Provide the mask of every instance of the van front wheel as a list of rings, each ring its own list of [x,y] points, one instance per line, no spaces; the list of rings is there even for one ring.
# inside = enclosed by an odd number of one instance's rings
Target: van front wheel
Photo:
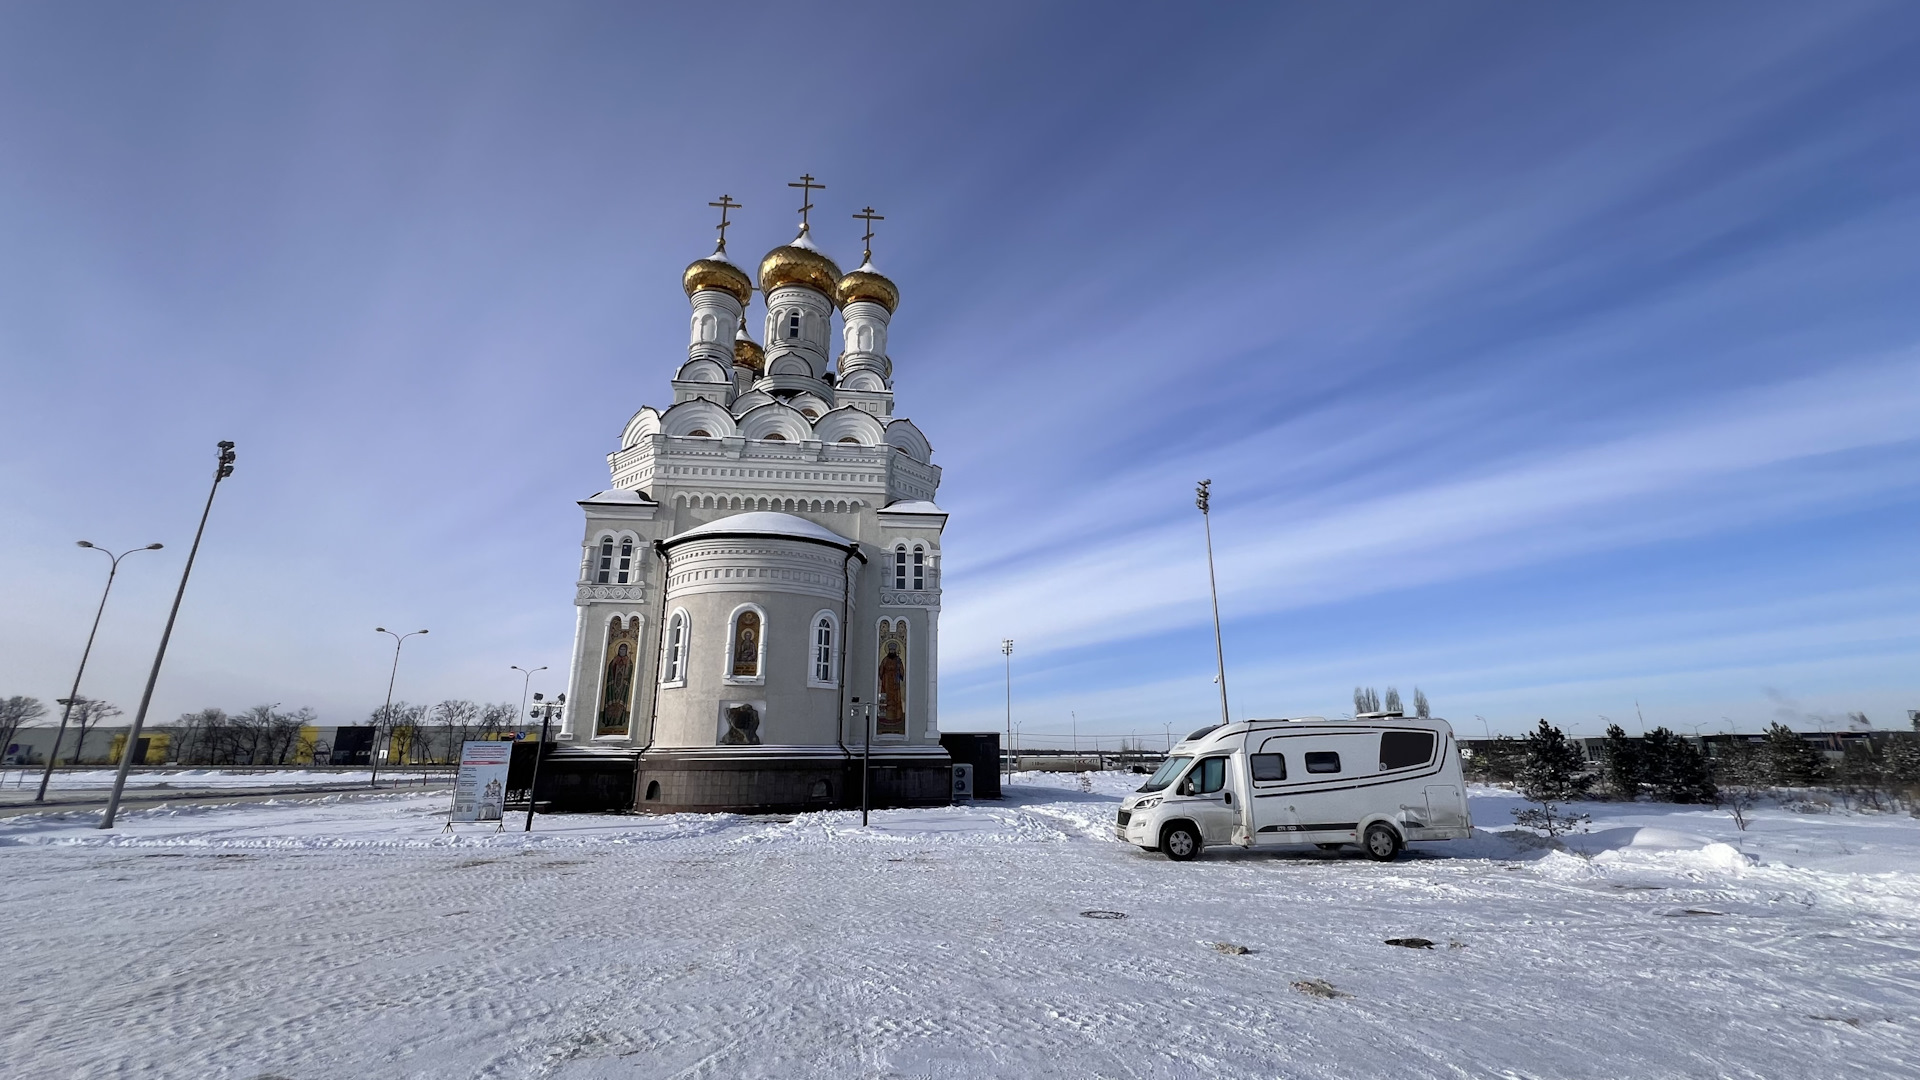
[[[1189,824],[1176,824],[1169,827],[1162,836],[1160,847],[1167,857],[1175,861],[1188,861],[1194,859],[1200,852],[1202,845],[1198,832]]]
[[[1377,861],[1390,861],[1398,855],[1402,845],[1398,834],[1390,827],[1384,824],[1377,823],[1370,826],[1365,833],[1363,845],[1369,857]]]

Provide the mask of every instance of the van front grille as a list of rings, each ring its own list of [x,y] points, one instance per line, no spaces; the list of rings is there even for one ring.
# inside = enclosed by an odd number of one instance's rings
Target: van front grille
[[[1129,811],[1123,809],[1118,812],[1117,819],[1118,826],[1124,827],[1129,823],[1131,815]]]

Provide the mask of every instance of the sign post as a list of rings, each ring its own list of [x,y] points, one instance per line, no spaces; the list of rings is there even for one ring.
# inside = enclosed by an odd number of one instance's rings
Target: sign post
[[[448,827],[457,822],[494,821],[503,829],[506,785],[513,743],[505,741],[470,741],[463,743],[454,789]]]

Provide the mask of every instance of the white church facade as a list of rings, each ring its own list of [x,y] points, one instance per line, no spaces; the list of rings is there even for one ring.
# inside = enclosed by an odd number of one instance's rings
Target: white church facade
[[[608,458],[613,486],[580,502],[585,516],[566,720],[551,760],[559,773],[603,768],[632,782],[634,809],[657,811],[793,811],[860,804],[864,775],[873,805],[944,803],[951,793],[951,768],[937,728],[941,539],[947,515],[933,502],[941,476],[926,438],[910,420],[896,415],[888,330],[900,293],[871,263],[871,208],[862,266],[846,274],[811,241],[806,199],[799,236],[765,254],[753,280],[726,255],[727,211],[738,206],[723,195],[719,248],[686,268],[682,282],[691,306],[688,354],[672,377],[672,404],[635,412]],[[762,347],[748,332],[747,313],[756,290],[764,305]]]

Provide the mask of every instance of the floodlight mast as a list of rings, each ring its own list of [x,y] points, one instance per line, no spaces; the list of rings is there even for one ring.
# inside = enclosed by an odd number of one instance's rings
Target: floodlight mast
[[[224,440],[217,443],[217,463],[209,493],[183,572],[141,701],[129,732],[115,780],[102,821],[98,828],[105,830],[113,827],[124,787],[138,745],[138,741],[172,632],[215,496],[221,481],[232,475],[236,458],[234,442]]]

